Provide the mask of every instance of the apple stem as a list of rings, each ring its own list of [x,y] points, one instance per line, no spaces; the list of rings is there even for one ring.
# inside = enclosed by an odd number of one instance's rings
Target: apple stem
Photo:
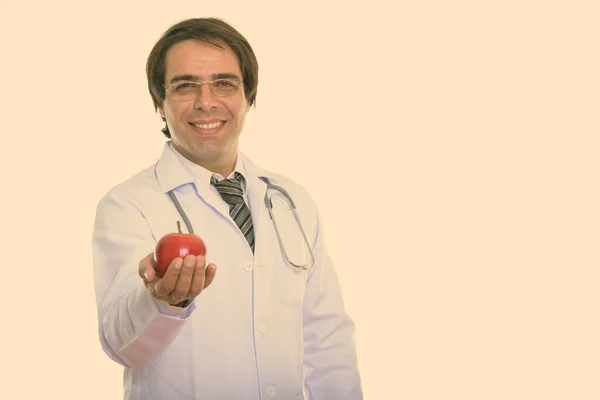
[[[179,234],[182,234],[181,225],[179,220],[178,219],[177,224]]]

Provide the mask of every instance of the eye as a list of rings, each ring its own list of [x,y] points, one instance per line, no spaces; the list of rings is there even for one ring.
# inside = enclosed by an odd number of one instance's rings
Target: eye
[[[176,85],[173,90],[175,91],[188,90],[195,89],[197,86],[197,84],[193,82],[183,82]]]
[[[227,89],[231,88],[235,88],[237,87],[237,83],[233,81],[227,80],[219,80],[215,82],[215,86],[219,88]]]

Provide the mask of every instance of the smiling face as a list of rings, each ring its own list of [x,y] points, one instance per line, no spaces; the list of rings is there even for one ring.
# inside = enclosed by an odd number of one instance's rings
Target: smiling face
[[[166,120],[175,149],[188,159],[211,171],[227,177],[234,167],[238,149],[238,140],[244,124],[246,114],[250,107],[245,96],[243,83],[235,93],[222,97],[215,96],[208,84],[203,84],[196,99],[181,101],[174,100],[168,92],[158,111]],[[233,51],[222,42],[223,49],[202,41],[190,39],[182,41],[172,46],[168,51],[165,58],[165,80],[164,85],[168,88],[175,83],[180,84],[184,81],[208,82],[221,78],[232,78],[242,82],[242,75],[237,57]]]

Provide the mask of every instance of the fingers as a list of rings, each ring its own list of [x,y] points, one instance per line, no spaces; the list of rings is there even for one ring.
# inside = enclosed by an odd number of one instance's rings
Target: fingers
[[[189,255],[184,258],[176,258],[172,261],[164,275],[160,278],[155,270],[155,262],[152,253],[140,261],[139,274],[144,280],[146,286],[155,298],[167,301],[172,304],[176,304],[186,299],[192,299],[199,295],[203,290],[211,284],[214,279],[216,272],[216,266],[213,262],[207,266],[205,257]]]
[[[207,267],[206,269],[204,285],[204,288],[208,287],[212,282],[213,281],[216,274],[216,266],[214,263],[210,263]]]
[[[178,303],[188,298],[193,298],[198,295],[200,291],[193,292],[193,288],[194,282],[204,275],[202,268],[196,268],[199,267],[203,267],[204,261],[204,257],[197,257],[189,255],[184,258],[177,282],[173,290],[169,295],[171,303]]]
[[[145,282],[149,282],[153,281],[156,277],[155,264],[154,257],[154,253],[150,253],[140,261],[139,265],[138,274]]]
[[[198,256],[195,261],[194,269],[195,269],[194,273],[193,278],[190,282],[188,296],[193,297],[197,296],[204,288],[206,264],[205,256]]]
[[[164,275],[156,284],[153,291],[155,297],[159,298],[164,299],[170,295],[176,287],[183,264],[184,259],[178,257],[173,259]]]
[[[174,304],[188,298],[192,299],[199,295],[213,280],[216,272],[216,264],[210,264],[207,268],[205,257],[201,256],[195,257],[191,256],[187,256],[185,260],[175,288],[169,296]]]

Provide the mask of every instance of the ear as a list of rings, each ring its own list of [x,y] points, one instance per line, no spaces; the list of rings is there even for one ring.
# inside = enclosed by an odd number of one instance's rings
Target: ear
[[[157,107],[157,109],[162,118],[165,118],[164,111],[162,107]]]

